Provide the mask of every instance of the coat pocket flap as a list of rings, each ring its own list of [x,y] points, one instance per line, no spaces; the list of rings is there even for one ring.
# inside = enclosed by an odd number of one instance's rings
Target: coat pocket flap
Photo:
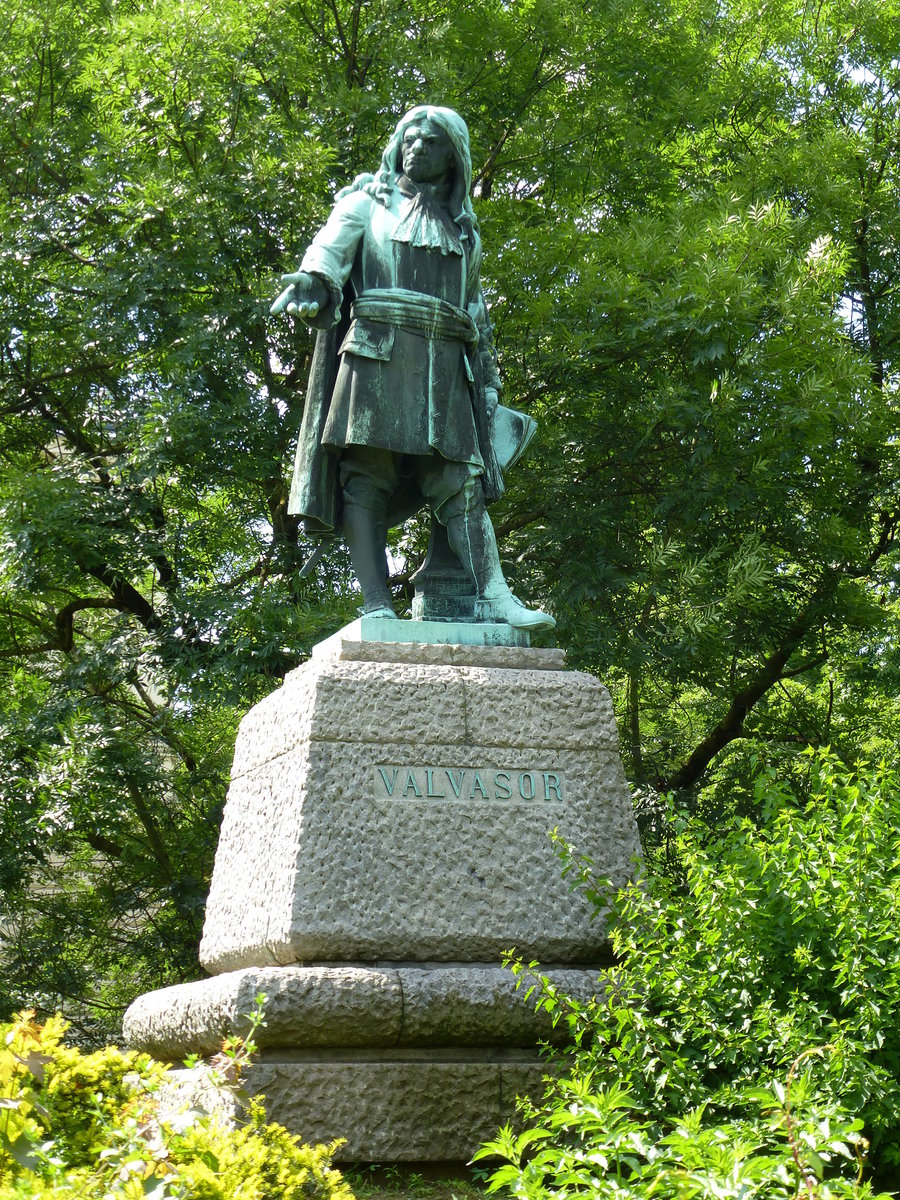
[[[340,354],[348,353],[361,357],[389,362],[392,352],[395,332],[392,326],[357,318],[352,321],[347,333],[339,349]]]

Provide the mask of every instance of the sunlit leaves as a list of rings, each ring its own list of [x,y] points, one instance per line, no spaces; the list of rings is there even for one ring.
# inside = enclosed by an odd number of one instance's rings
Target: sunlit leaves
[[[355,609],[355,593],[340,551],[327,555],[308,581],[297,576],[308,550],[286,508],[287,481],[313,340],[296,322],[266,318],[280,272],[294,266],[340,185],[374,166],[397,114],[423,99],[457,106],[471,125],[477,206],[507,399],[538,417],[541,434],[495,512],[508,574],[523,596],[551,604],[572,664],[598,671],[611,683],[624,721],[628,767],[643,783],[665,784],[704,745],[687,782],[696,787],[710,768],[730,774],[734,804],[754,806],[745,784],[748,755],[833,740],[849,758],[896,727],[897,342],[899,338],[896,3],[820,4],[631,0],[600,4],[308,1],[18,1],[1,17],[5,52],[0,67],[0,481],[4,816],[17,831],[2,869],[25,912],[29,882],[58,884],[69,855],[97,886],[53,901],[56,925],[73,930],[71,957],[40,983],[43,995],[78,995],[106,917],[136,904],[157,915],[183,975],[194,968],[197,918],[236,717]],[[38,922],[11,978],[27,983],[53,933]],[[421,522],[393,540],[411,553],[423,543]]]
[[[897,824],[900,790],[895,772],[883,767],[849,775],[833,756],[823,754],[798,758],[796,783],[766,772],[754,779],[761,823],[736,822],[718,831],[670,812],[670,846],[684,873],[676,885],[671,861],[615,896],[586,869],[589,896],[611,912],[617,963],[604,977],[596,999],[580,1005],[546,984],[532,995],[573,1033],[576,1045],[548,1085],[547,1098],[519,1137],[505,1130],[489,1149],[508,1161],[493,1180],[523,1197],[565,1196],[796,1197],[804,1184],[825,1196],[865,1197],[872,1192],[857,1180],[862,1158],[871,1144],[870,1170],[892,1187],[900,1135],[900,1046],[898,1042],[896,926],[900,904]],[[515,969],[533,986],[534,966]]]

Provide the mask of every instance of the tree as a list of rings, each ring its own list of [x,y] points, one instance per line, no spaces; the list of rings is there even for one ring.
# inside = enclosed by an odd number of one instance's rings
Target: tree
[[[597,671],[614,686],[630,771],[640,784],[698,790],[714,771],[740,785],[745,758],[807,741],[833,741],[851,759],[866,741],[866,711],[892,736],[894,658],[897,118],[894,1],[806,6],[781,0],[760,12],[742,0],[631,0],[588,8],[563,0],[426,5],[420,0],[223,0],[213,13],[199,3],[19,0],[5,17],[0,122],[0,507],[3,536],[1,663],[6,697],[2,720],[6,1006],[66,1004],[85,1034],[142,989],[196,974],[198,929],[236,723],[243,711],[355,611],[355,592],[341,555],[327,555],[307,580],[297,573],[310,548],[285,510],[290,463],[312,343],[302,327],[265,317],[281,271],[293,267],[340,185],[374,163],[397,113],[425,99],[457,106],[470,121],[489,290],[509,399],[539,417],[542,439],[495,516],[521,594],[551,600],[573,665]],[[397,541],[404,553],[422,547],[416,524]],[[408,571],[394,582],[408,600]]]
[[[634,101],[629,111],[601,88],[604,122],[586,96],[570,106],[604,133],[621,156],[619,170],[598,162],[580,202],[537,213],[528,240],[533,283],[507,296],[498,322],[507,367],[541,419],[544,437],[518,548],[524,552],[541,520],[546,540],[534,586],[552,588],[572,657],[617,684],[624,740],[634,778],[662,789],[697,789],[712,771],[727,770],[738,787],[749,754],[832,740],[852,759],[873,731],[861,735],[858,714],[876,691],[891,719],[897,524],[896,416],[896,249],[898,100],[894,5],[784,4],[671,7],[679,22],[667,25],[658,6],[621,5],[622,26],[612,39]],[[652,119],[653,162],[622,152]],[[665,82],[642,65],[641,56],[672,67]]]
[[[302,659],[314,640],[351,617],[355,598],[345,565],[336,556],[305,581],[297,573],[306,553],[285,504],[292,442],[299,419],[312,340],[302,328],[265,321],[278,273],[295,261],[339,184],[373,161],[395,112],[437,88],[451,101],[467,91],[488,165],[496,159],[532,100],[562,76],[553,49],[567,34],[548,6],[513,15],[501,4],[486,8],[226,3],[213,12],[198,4],[35,4],[22,0],[5,19],[2,144],[2,416],[4,567],[3,577],[4,775],[5,1004],[67,1005],[85,1035],[115,1015],[137,990],[197,973],[196,944],[235,724],[248,705]],[[550,41],[533,36],[546,17]]]

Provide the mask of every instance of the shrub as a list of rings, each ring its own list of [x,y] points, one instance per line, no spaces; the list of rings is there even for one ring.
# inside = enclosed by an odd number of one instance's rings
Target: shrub
[[[508,1160],[492,1180],[522,1196],[565,1195],[684,1197],[865,1196],[871,1192],[859,1179],[868,1143],[876,1176],[893,1183],[900,1163],[900,986],[897,934],[900,916],[900,784],[885,768],[850,775],[828,754],[809,754],[805,788],[790,787],[765,772],[755,782],[763,820],[757,825],[742,821],[716,835],[691,819],[672,817],[682,867],[677,881],[653,872],[614,895],[591,876],[589,863],[566,862],[599,907],[607,907],[617,962],[601,995],[581,1007],[542,982],[538,1002],[571,1025],[574,1049],[545,1105],[518,1139],[507,1130],[488,1148]]]
[[[40,1027],[28,1012],[0,1030],[0,1200],[146,1200],[353,1200],[349,1189],[329,1161],[338,1144],[306,1146],[280,1126],[266,1122],[262,1105],[251,1102],[248,1123],[238,1128],[178,1101],[167,1068],[143,1055],[110,1047],[86,1056],[62,1042],[66,1026],[58,1016]],[[230,1045],[225,1062],[231,1073],[246,1060],[246,1045]],[[229,1087],[224,1072],[221,1087]]]

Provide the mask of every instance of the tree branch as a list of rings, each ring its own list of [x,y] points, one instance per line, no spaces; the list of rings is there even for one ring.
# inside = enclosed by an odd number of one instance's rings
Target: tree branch
[[[110,598],[89,597],[72,601],[56,614],[55,622],[58,644],[55,648],[67,653],[72,650],[74,638],[74,624],[73,619],[76,612],[88,609],[118,609],[116,601]]]
[[[89,846],[96,851],[118,861],[123,858],[123,850],[115,843],[101,834],[90,832],[83,835]]]
[[[134,616],[148,632],[159,632],[162,626],[154,608],[130,583],[107,566],[89,567],[79,564],[89,574],[108,587],[112,595],[115,607]]]
[[[173,878],[171,861],[152,814],[136,784],[130,779],[126,779],[126,786],[138,818],[146,833],[149,844],[154,856],[168,878]]]
[[[757,702],[781,679],[800,673],[799,668],[785,674],[786,664],[818,617],[820,604],[824,596],[834,586],[830,580],[823,580],[819,587],[788,628],[779,646],[765,661],[748,684],[735,693],[725,714],[707,734],[675,772],[667,778],[657,781],[656,785],[660,791],[677,790],[690,787],[698,781],[714,758],[723,748],[742,734],[744,721]],[[810,669],[809,662],[802,669]]]
[[[809,660],[797,667],[782,672],[779,680],[785,680],[794,678],[807,672],[823,664],[828,661],[829,657],[828,652],[824,651],[818,655]]]

